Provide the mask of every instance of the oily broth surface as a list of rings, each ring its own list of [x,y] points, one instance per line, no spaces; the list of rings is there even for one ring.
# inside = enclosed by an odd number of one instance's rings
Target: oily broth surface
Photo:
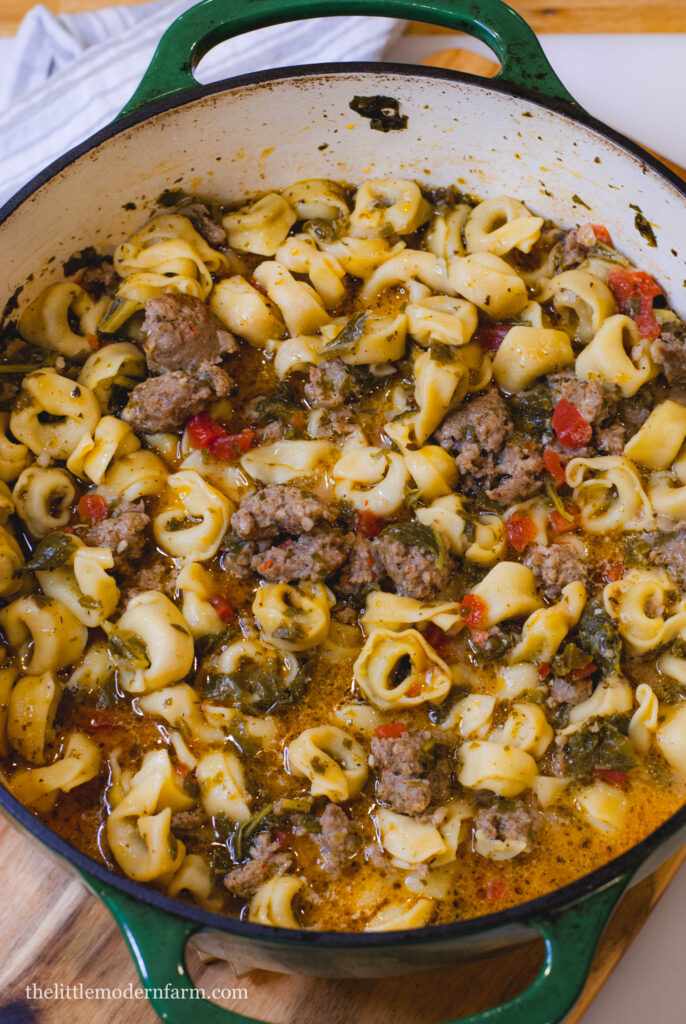
[[[458,849],[446,895],[435,900],[432,924],[470,918],[535,898],[576,879],[631,848],[679,809],[686,797],[686,779],[673,772],[667,782],[653,779],[641,760],[622,783],[631,806],[617,830],[605,833],[591,826],[575,809],[576,783],[543,817],[532,850],[510,860],[492,860],[476,855],[469,837]],[[117,751],[120,770],[135,773],[145,752],[169,749],[169,727],[141,712],[137,702],[120,691],[107,703],[65,689],[59,705],[53,735],[46,746],[46,764],[59,755],[66,734],[81,729],[99,745],[103,769],[100,777],[59,796],[54,808],[35,812],[54,830],[81,851],[118,870],[103,832],[109,812],[107,766],[112,751]],[[284,840],[295,857],[295,872],[307,880],[308,891],[294,902],[300,923],[307,928],[359,931],[382,908],[405,903],[426,891],[432,897],[432,878],[420,869],[406,870],[386,864],[382,869],[360,855],[336,875],[324,867],[319,846],[309,834],[295,831]],[[314,651],[304,657],[309,682],[298,702],[272,712],[277,732],[274,743],[241,745],[240,737],[227,741],[244,762],[252,811],[281,798],[299,798],[308,793],[308,783],[284,770],[284,748],[306,729],[326,724],[341,725],[333,710],[361,695],[353,680],[353,658],[335,662]],[[236,385],[231,412],[222,416],[222,425],[230,435],[249,427],[242,410],[257,396],[273,393],[279,388],[271,359],[262,350],[244,345],[226,361]],[[367,379],[355,411],[369,444],[379,444],[391,409],[391,388],[411,378],[410,360],[403,360],[380,386]],[[231,575],[226,555],[221,553],[203,564],[234,611],[234,626],[250,619],[257,578],[242,581]],[[372,815],[378,805],[372,771],[360,795],[344,805],[365,850],[379,841]],[[469,686],[477,693],[495,694],[498,663],[477,667],[469,657],[463,635],[449,640],[443,657],[451,664],[469,664]],[[595,591],[602,586],[607,566],[622,562],[624,554],[621,535],[586,537]],[[440,729],[425,703],[416,708],[381,712],[382,723],[404,722],[412,729]],[[460,600],[486,572],[458,562],[449,586],[438,597]],[[210,858],[222,841],[209,824],[183,837],[189,851]],[[397,285],[368,305],[375,313],[392,316],[406,308],[408,289]],[[317,496],[332,496],[332,463],[298,483]],[[160,548],[150,547],[145,567],[170,581],[177,567]],[[224,912],[248,916],[247,902],[219,889]],[[356,297],[360,283],[349,279],[349,295],[335,312],[348,315],[361,307]],[[646,661],[635,665],[629,675],[633,685],[653,679]],[[13,751],[3,764],[7,779],[28,764]],[[146,500],[147,511],[152,518],[165,507],[163,495]],[[669,392],[662,378],[653,387],[652,405],[658,404]],[[510,708],[498,705],[493,724],[502,725]],[[392,518],[405,523],[414,515],[410,504]],[[178,470],[183,459],[179,448],[177,460],[167,455],[169,472]],[[408,235],[408,246],[422,248],[421,233]],[[542,773],[551,774],[550,751],[541,759]],[[546,313],[552,325],[564,326],[550,307]],[[72,509],[72,523],[78,524],[78,493]],[[296,435],[307,436],[300,419],[295,424]],[[411,892],[405,884],[408,874],[415,879]],[[201,669],[197,658],[190,679]],[[369,737],[360,740],[368,751]],[[490,322],[483,314],[480,327]]]

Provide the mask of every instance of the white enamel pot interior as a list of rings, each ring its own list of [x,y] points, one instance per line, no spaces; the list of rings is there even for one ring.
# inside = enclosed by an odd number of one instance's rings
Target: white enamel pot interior
[[[618,248],[659,279],[679,312],[686,313],[683,290],[686,267],[681,252],[686,236],[686,201],[676,182],[594,126],[503,89],[430,69],[347,65],[331,71],[262,74],[243,84],[225,83],[186,103],[153,113],[129,126],[112,126],[65,159],[64,165],[22,200],[9,203],[0,230],[0,306],[33,274],[21,297],[21,305],[49,282],[61,278],[61,262],[87,244],[108,251],[144,220],[149,206],[164,189],[183,189],[229,201],[308,177],[327,177],[354,183],[370,176],[410,177],[430,186],[453,184],[482,198],[506,194],[522,200],[535,213],[567,225],[589,221],[607,225]],[[350,100],[357,94],[394,96],[408,119],[407,129],[381,133],[349,108]],[[658,245],[651,248],[635,228],[636,206],[653,226]]]

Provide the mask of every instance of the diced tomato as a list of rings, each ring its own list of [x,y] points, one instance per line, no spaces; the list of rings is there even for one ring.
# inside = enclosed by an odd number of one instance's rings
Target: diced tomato
[[[422,634],[429,645],[439,652],[444,645],[447,639],[447,634],[438,626],[430,621]]]
[[[364,510],[357,516],[357,529],[360,534],[368,538],[372,539],[380,535],[385,525],[385,521],[377,516],[370,510]]]
[[[501,879],[490,879],[483,888],[479,889],[477,894],[480,898],[492,901],[496,901],[501,900],[507,890],[508,886],[506,881]]]
[[[566,463],[563,463],[558,454],[553,450],[549,448],[545,448],[543,452],[543,461],[545,469],[552,477],[558,487],[566,482],[566,475],[565,471]]]
[[[106,501],[101,495],[93,494],[85,494],[79,499],[78,506],[78,511],[81,518],[90,524],[106,519],[108,515],[108,506]]]
[[[419,683],[415,683],[407,689],[407,697],[414,698],[420,696],[421,692],[421,687]]]
[[[283,549],[288,549],[294,545],[294,540],[289,537],[279,542],[276,546]]]
[[[505,337],[510,330],[512,325],[508,324],[494,324],[481,327],[478,331],[477,338],[483,352],[497,352]]]
[[[175,772],[182,777],[184,777],[188,774],[190,770],[189,766],[181,763],[177,763],[174,767]]]
[[[538,668],[538,674],[541,679],[545,679],[549,675],[551,671],[551,667],[550,663],[546,662],[541,662]]]
[[[228,601],[220,594],[214,594],[209,598],[209,602],[216,612],[220,619],[224,622],[230,621],[234,615],[234,610]]]
[[[593,771],[595,775],[612,785],[620,787],[624,785],[626,781],[626,771],[612,770],[598,768],[594,768]]]
[[[587,665],[577,668],[572,669],[570,673],[571,678],[575,680],[580,680],[586,678],[591,675],[596,671],[596,666],[593,662],[589,662]]]
[[[620,562],[616,562],[614,563],[607,563],[603,571],[603,581],[607,583],[611,582],[615,582],[621,579],[624,574],[624,565]]]
[[[579,524],[578,511],[572,506],[564,510],[572,516],[572,522],[565,518],[558,510],[554,509],[549,512],[548,516],[551,527],[557,533],[562,533],[571,531],[577,528]]]
[[[612,241],[608,230],[604,225],[592,224],[588,223],[581,226],[577,231],[577,242],[586,248],[590,248],[599,242],[612,247]]]
[[[91,349],[96,350],[100,348],[100,343],[96,334],[85,334],[85,338],[87,343]]]
[[[460,605],[460,612],[465,623],[470,628],[474,628],[483,625],[488,613],[488,605],[482,598],[475,594],[466,594],[463,598]]]
[[[214,440],[209,447],[211,454],[216,457],[228,461],[233,461],[254,446],[255,438],[255,431],[251,428],[247,428],[237,434],[227,434]]]
[[[219,423],[210,417],[207,412],[201,412],[189,418],[186,427],[191,445],[197,449],[210,449],[213,443],[219,439],[226,436],[226,432]]]
[[[534,541],[537,535],[537,530],[536,525],[530,516],[523,513],[516,512],[505,521],[505,529],[508,540],[511,545],[516,551],[520,553],[524,551],[528,545]]]
[[[282,829],[276,829],[273,833],[273,840],[279,845],[283,845],[287,842],[289,838],[289,834],[286,830]]]
[[[652,341],[660,335],[660,327],[653,313],[653,300],[664,293],[652,276],[643,271],[633,271],[614,266],[608,277],[608,285],[616,300],[621,312],[633,316],[641,336]]]
[[[407,732],[407,725],[403,722],[393,722],[378,726],[375,731],[376,736],[380,739],[385,739],[398,738]]]
[[[574,449],[588,444],[592,437],[592,428],[590,423],[584,418],[576,407],[566,399],[562,398],[558,402],[552,415],[552,427],[560,442],[567,448]]]

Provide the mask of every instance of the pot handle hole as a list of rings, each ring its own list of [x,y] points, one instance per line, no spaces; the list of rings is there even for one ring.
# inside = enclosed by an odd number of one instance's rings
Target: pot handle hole
[[[620,876],[604,887],[543,918],[532,918],[528,922],[545,940],[545,959],[541,970],[528,989],[510,1001],[478,1014],[456,1020],[451,1024],[557,1024],[564,1019],[576,1001],[586,981],[595,950],[606,924],[629,883],[633,871]],[[184,954],[186,943],[202,926],[189,920],[130,897],[81,870],[85,882],[103,901],[114,916],[130,951],[150,1003],[165,1024],[188,1024],[190,1005],[194,1024],[262,1024],[254,1019],[216,1005],[201,997],[186,968]]]
[[[119,118],[139,111],[153,103],[199,87],[193,72],[204,55],[221,42],[256,29],[313,16],[365,15],[405,18],[434,24],[474,36],[494,51],[501,64],[496,80],[540,95],[576,104],[550,66],[534,32],[517,13],[500,0],[479,0],[478,5],[471,0],[317,0],[315,12],[310,0],[207,0],[202,0],[175,20],[162,37],[151,62],[133,96],[119,114]]]
[[[515,998],[486,1011],[458,1019],[450,1024],[558,1024],[564,1020],[578,999],[587,980],[596,949],[606,925],[630,882],[633,870],[618,877],[601,889],[592,892],[569,906],[540,919],[533,918],[528,921],[543,937],[545,944],[545,958],[539,973],[529,987]]]

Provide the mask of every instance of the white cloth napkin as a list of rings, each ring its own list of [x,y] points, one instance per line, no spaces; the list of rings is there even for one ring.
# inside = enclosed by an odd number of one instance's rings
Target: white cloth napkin
[[[160,37],[171,22],[193,4],[193,0],[158,0],[141,6],[115,7],[91,13],[55,16],[41,5],[32,9],[20,25],[0,87],[0,205],[52,161],[111,121],[131,96],[150,61]],[[378,59],[402,30],[402,23],[386,18],[345,17],[313,19],[262,29],[223,43],[204,58],[198,70],[199,81],[207,82],[259,70],[295,64]]]

